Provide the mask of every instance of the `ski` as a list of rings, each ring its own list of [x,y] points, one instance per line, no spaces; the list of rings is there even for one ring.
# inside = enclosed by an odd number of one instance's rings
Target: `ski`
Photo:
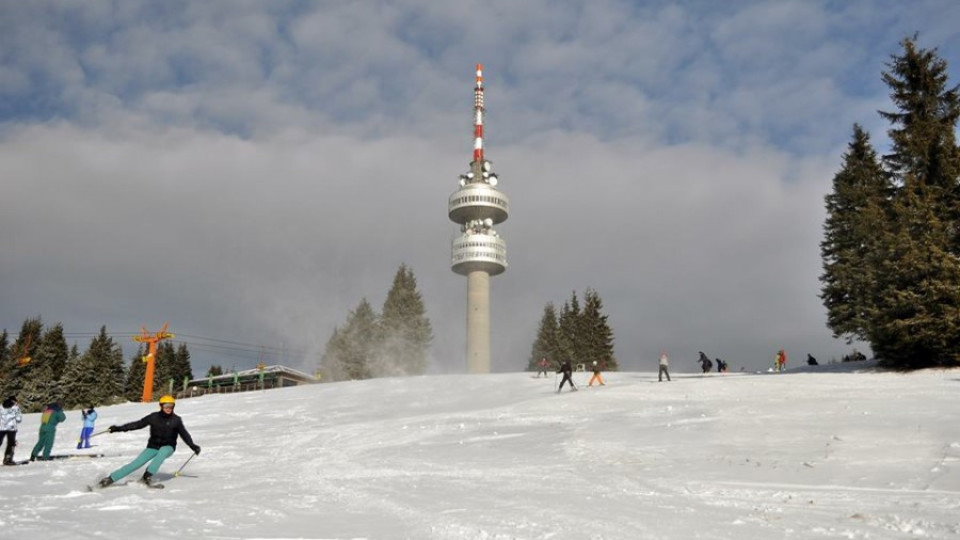
[[[28,460],[21,460],[23,461],[18,461],[3,463],[3,466],[13,466],[26,465],[30,463],[30,461]]]
[[[38,461],[53,460],[60,460],[77,459],[90,458],[88,459],[108,457],[107,454],[98,453],[96,454],[75,454],[53,455],[49,456],[49,458],[37,458]]]
[[[143,482],[133,482],[127,481],[123,482],[113,483],[107,486],[101,486],[97,484],[87,485],[85,489],[89,492],[93,492],[114,487],[126,486],[132,484],[141,484],[144,488],[155,489],[165,489],[164,485],[159,483],[147,484]]]

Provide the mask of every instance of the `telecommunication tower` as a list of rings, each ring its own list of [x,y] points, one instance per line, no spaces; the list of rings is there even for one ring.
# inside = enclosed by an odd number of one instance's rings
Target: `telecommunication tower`
[[[468,171],[459,177],[459,189],[450,196],[448,202],[449,218],[460,226],[461,234],[452,241],[452,270],[456,273],[467,277],[467,337],[466,348],[468,373],[490,373],[490,277],[503,273],[507,266],[505,240],[494,230],[493,226],[503,222],[508,218],[509,199],[498,187],[499,179],[492,169],[492,162],[484,157],[483,142],[484,89],[481,64],[476,65],[476,84],[474,90],[474,134],[473,157]]]

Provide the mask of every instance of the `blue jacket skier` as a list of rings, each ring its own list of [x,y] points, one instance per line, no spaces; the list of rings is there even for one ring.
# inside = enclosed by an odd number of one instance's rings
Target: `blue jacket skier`
[[[77,449],[86,448],[90,448],[90,437],[94,430],[95,423],[97,419],[98,415],[93,406],[91,405],[88,410],[82,412],[83,420],[83,426],[79,440],[78,439]]]
[[[137,430],[150,426],[150,435],[145,449],[132,461],[99,481],[99,487],[107,487],[150,462],[140,481],[152,487],[164,487],[151,479],[159,470],[163,462],[175,452],[178,436],[197,454],[200,455],[201,447],[193,442],[180,417],[174,413],[175,401],[171,395],[165,395],[159,399],[160,410],[144,417],[139,420],[118,426],[112,425],[107,429],[111,433]]]

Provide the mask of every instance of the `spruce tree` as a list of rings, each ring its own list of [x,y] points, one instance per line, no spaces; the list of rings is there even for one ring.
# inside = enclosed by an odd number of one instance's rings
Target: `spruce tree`
[[[129,401],[139,402],[142,398],[146,368],[143,359],[147,352],[146,346],[141,344],[132,358],[127,368],[125,383],[125,396]]]
[[[585,360],[591,361],[595,360],[610,371],[618,370],[618,364],[614,354],[613,339],[613,334],[608,322],[608,315],[602,314],[603,306],[602,300],[597,292],[589,288],[584,293],[584,307],[580,317],[581,323],[583,347]]]
[[[94,403],[101,380],[97,372],[89,349],[86,354],[79,354],[75,344],[60,381],[60,386],[64,395],[63,404],[65,408],[85,407]]]
[[[428,351],[433,338],[431,324],[426,314],[426,310],[412,270],[402,263],[394,276],[393,282],[382,308],[379,320],[379,335],[377,339],[379,345],[374,362],[371,366],[373,376],[416,375],[423,374],[428,366]]]
[[[877,257],[878,269],[874,293],[879,307],[870,329],[871,346],[883,365],[900,369],[960,365],[960,316],[960,209],[960,149],[956,147],[955,132],[960,112],[960,94],[956,85],[948,89],[947,63],[935,51],[917,48],[915,36],[902,41],[902,55],[893,55],[882,80],[891,88],[891,98],[897,110],[880,114],[890,122],[891,153],[884,157],[884,163],[900,187],[891,206],[893,216],[884,238],[886,252]]]
[[[17,338],[10,348],[9,366],[6,384],[3,394],[5,396],[17,396],[20,402],[20,408],[26,412],[38,412],[45,403],[27,403],[22,395],[25,385],[34,378],[37,371],[36,365],[33,360],[40,345],[43,331],[43,325],[40,317],[30,319],[26,319],[23,323]]]
[[[336,331],[328,342],[322,361],[325,376],[333,380],[349,380],[365,379],[373,377],[370,364],[378,346],[376,339],[379,333],[376,315],[366,298],[363,298],[356,308],[349,314],[344,326]]]
[[[176,368],[174,372],[176,380],[175,390],[182,390],[183,386],[184,380],[188,381],[193,379],[194,377],[190,360],[191,356],[186,343],[180,343],[177,347],[174,361]]]
[[[869,136],[860,126],[855,124],[852,139],[844,156],[842,169],[834,176],[832,192],[825,197],[827,216],[824,226],[824,238],[820,245],[824,271],[820,278],[822,285],[820,296],[827,310],[827,325],[836,337],[845,336],[849,344],[854,338],[866,339],[869,317],[873,310],[872,285],[875,279],[875,262],[871,254],[877,253],[879,232],[889,224],[888,202],[892,192],[892,187],[869,140]]]
[[[559,366],[558,323],[556,309],[553,303],[548,302],[545,306],[538,328],[537,335],[532,346],[527,368],[528,371],[538,371],[540,368],[538,364],[541,358],[547,358],[550,363],[549,369],[556,370]]]
[[[584,361],[580,348],[579,342],[580,308],[578,299],[574,290],[570,299],[563,304],[558,320],[558,362],[569,362],[575,367],[579,363]]]
[[[44,332],[39,344],[29,364],[29,375],[24,382],[19,398],[27,411],[40,411],[45,404],[63,399],[63,394],[58,384],[69,357],[69,349],[65,339],[62,324],[58,323]]]
[[[155,372],[154,370],[153,393],[158,396],[174,392],[179,382],[176,362],[176,351],[172,343],[168,339],[158,342],[156,356],[154,362]]]
[[[341,335],[339,328],[335,328],[332,333],[325,346],[323,355],[320,360],[320,368],[322,375],[324,381],[332,382],[349,380],[346,369],[343,363],[345,356],[345,346],[343,337]]]

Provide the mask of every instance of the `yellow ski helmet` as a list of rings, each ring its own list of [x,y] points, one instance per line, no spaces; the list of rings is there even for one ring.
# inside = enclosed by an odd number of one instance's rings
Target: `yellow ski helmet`
[[[175,406],[175,400],[173,396],[169,395],[163,395],[159,400],[159,404],[161,405],[169,403],[170,404],[174,404]]]

